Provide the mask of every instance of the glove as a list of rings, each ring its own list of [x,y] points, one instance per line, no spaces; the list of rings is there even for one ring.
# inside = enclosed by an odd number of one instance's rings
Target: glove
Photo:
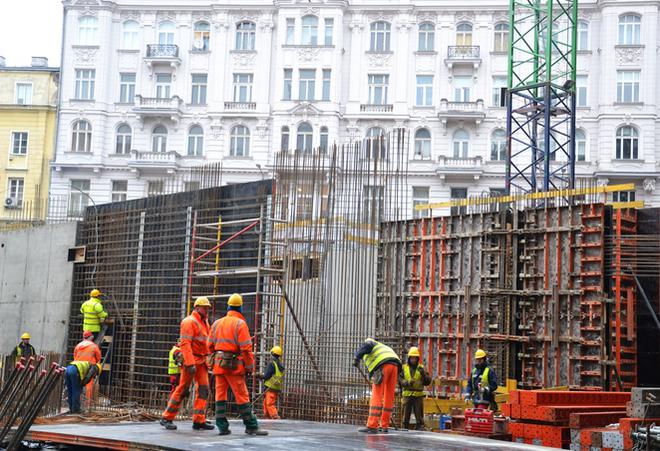
[[[186,367],[186,371],[191,375],[194,375],[196,372],[196,367],[194,364]]]

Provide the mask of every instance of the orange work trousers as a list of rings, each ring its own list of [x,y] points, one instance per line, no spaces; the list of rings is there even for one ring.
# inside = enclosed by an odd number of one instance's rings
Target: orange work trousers
[[[384,363],[381,368],[383,373],[383,378],[381,384],[372,384],[372,391],[370,403],[369,416],[366,427],[376,429],[380,427],[384,429],[389,428],[394,404],[396,383],[397,385],[398,370],[397,365],[389,363]]]
[[[279,394],[279,391],[267,389],[264,395],[263,406],[263,413],[265,418],[278,419],[280,418],[278,414],[277,405],[276,405]]]
[[[250,401],[249,394],[245,379],[245,375],[241,374],[240,375],[226,374],[215,374],[215,398],[216,402],[221,401],[227,401],[227,392],[230,387],[238,405],[248,404]]]
[[[164,420],[173,421],[180,409],[181,403],[190,393],[190,387],[194,381],[196,385],[195,399],[193,405],[193,422],[198,423],[204,423],[206,420],[206,410],[207,400],[209,393],[209,380],[206,363],[196,364],[196,371],[193,377],[184,366],[181,371],[181,376],[178,386],[170,396],[167,407],[163,415]]]

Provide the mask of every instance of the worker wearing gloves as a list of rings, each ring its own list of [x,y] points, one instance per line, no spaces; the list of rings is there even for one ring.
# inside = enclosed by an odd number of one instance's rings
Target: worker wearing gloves
[[[267,388],[264,396],[263,407],[263,413],[266,418],[276,419],[280,419],[276,405],[279,394],[282,390],[282,386],[284,367],[280,360],[283,352],[281,346],[274,346],[271,351],[272,360],[267,367],[263,376],[264,384]]]
[[[174,391],[179,384],[180,380],[180,367],[183,366],[183,354],[181,350],[178,341],[171,349],[169,352],[168,365],[168,374],[171,387],[170,397]]]
[[[83,315],[83,331],[89,331],[95,333],[101,332],[101,326],[106,319],[108,315],[105,311],[101,299],[102,294],[97,288],[90,291],[90,299],[84,302],[79,310]]]
[[[245,319],[242,314],[243,298],[238,294],[232,294],[228,300],[228,311],[226,315],[213,323],[208,342],[209,351],[213,354],[213,373],[215,377],[215,405],[216,423],[220,435],[230,435],[229,424],[226,416],[228,391],[230,387],[235,397],[239,413],[245,426],[245,433],[249,435],[260,436],[269,434],[259,429],[256,417],[253,413],[245,378],[247,374],[254,372],[254,357],[252,349],[252,339]]]
[[[208,353],[207,342],[210,328],[208,321],[208,311],[211,305],[207,297],[200,297],[195,300],[193,312],[182,320],[180,328],[180,346],[183,357],[183,363],[184,369],[178,385],[169,398],[168,405],[159,423],[168,430],[173,430],[177,428],[173,421],[179,411],[183,399],[188,396],[193,380],[196,384],[195,397],[193,405],[193,430],[211,430],[215,427],[206,421],[206,408],[209,391],[209,379],[206,358]]]
[[[498,406],[495,400],[495,392],[497,388],[497,379],[495,373],[487,362],[487,354],[483,349],[478,349],[475,354],[475,366],[467,383],[466,398],[471,398],[476,407],[485,404],[489,404],[490,410],[497,411]]]
[[[95,364],[85,361],[80,361],[74,360],[66,367],[65,378],[68,395],[69,413],[81,413],[80,400],[82,388],[86,386],[96,377],[100,375],[102,368],[101,364]]]
[[[418,347],[411,347],[408,353],[407,363],[403,365],[403,370],[399,380],[403,389],[403,400],[404,404],[403,417],[403,427],[409,430],[411,413],[414,412],[417,430],[424,430],[424,422],[423,403],[425,395],[424,387],[431,383],[431,378],[426,372],[420,361],[420,353]]]
[[[359,430],[360,432],[373,433],[378,433],[379,429],[383,432],[388,432],[390,422],[393,409],[398,373],[401,367],[401,361],[393,349],[371,338],[367,338],[355,355],[354,366],[359,368],[361,358],[367,368],[372,385],[372,390],[367,427]]]
[[[26,361],[31,356],[36,356],[36,351],[34,347],[30,343],[31,336],[27,331],[21,335],[21,341],[14,349],[11,354],[14,359],[15,363],[18,363],[21,357],[25,357]]]

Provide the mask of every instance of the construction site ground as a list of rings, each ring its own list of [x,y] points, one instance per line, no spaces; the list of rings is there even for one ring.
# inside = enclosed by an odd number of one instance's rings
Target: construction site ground
[[[269,437],[251,437],[244,434],[244,428],[240,420],[231,421],[232,435],[219,436],[216,431],[193,431],[190,422],[177,422],[178,431],[166,431],[157,423],[125,423],[108,425],[68,424],[32,426],[27,439],[106,449],[126,450],[131,449],[164,450],[192,450],[223,449],[262,450],[266,448],[272,450],[322,450],[326,451],[371,450],[471,450],[475,449],[499,451],[522,450],[549,450],[550,448],[443,433],[393,430],[386,434],[366,434],[359,432],[357,426],[291,420],[261,421],[260,426],[269,432]]]

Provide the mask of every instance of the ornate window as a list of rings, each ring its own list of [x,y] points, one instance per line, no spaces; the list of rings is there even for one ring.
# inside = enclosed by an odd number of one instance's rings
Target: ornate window
[[[318,17],[311,15],[307,15],[302,18],[302,45],[318,45]]]
[[[165,21],[158,24],[158,44],[163,45],[173,45],[174,43],[175,27],[174,23],[169,21]]]
[[[416,131],[414,139],[414,155],[415,159],[431,159],[431,136],[430,131],[426,128],[421,128]]]
[[[190,128],[188,135],[188,147],[187,151],[189,156],[203,156],[204,137],[204,133],[202,127],[198,125],[195,125]]]
[[[167,128],[161,125],[157,125],[153,130],[152,135],[152,151],[155,152],[162,153],[167,151],[167,137],[168,133]]]
[[[631,126],[622,126],[617,130],[616,137],[616,159],[638,159],[639,155],[639,133],[635,127]]]
[[[472,34],[473,28],[471,24],[467,23],[462,23],[457,25],[456,32],[456,46],[472,46]]]
[[[139,49],[140,42],[139,41],[139,24],[135,21],[131,20],[123,21],[122,28],[122,49]]]
[[[311,125],[307,122],[303,122],[298,126],[297,133],[297,144],[296,149],[302,151],[311,152],[313,147],[313,130]]]
[[[391,26],[388,22],[380,21],[371,23],[370,28],[370,51],[375,52],[390,52],[390,44]]]
[[[435,28],[434,24],[427,22],[419,24],[418,45],[418,51],[423,52],[429,52],[434,51]]]
[[[641,42],[641,16],[634,14],[626,14],[619,17],[618,32],[618,45],[639,45]]]
[[[576,161],[586,161],[587,145],[586,133],[582,130],[576,130],[575,135],[575,151]]]
[[[249,156],[250,140],[250,133],[249,129],[245,126],[241,125],[237,125],[231,129],[230,140],[230,155],[233,156],[244,157]]]
[[[72,129],[72,139],[71,152],[90,152],[91,150],[92,129],[91,125],[88,121],[84,120],[79,120],[74,123]]]
[[[365,158],[370,159],[383,159],[387,158],[387,141],[385,131],[380,127],[371,127],[367,132],[366,136],[365,151]]]
[[[255,50],[256,28],[255,23],[248,21],[244,21],[237,24],[236,29],[236,35],[235,50]]]
[[[454,158],[467,158],[469,153],[469,141],[470,137],[467,131],[461,129],[455,132],[453,138],[453,154]]]
[[[78,23],[78,45],[93,45],[97,44],[98,24],[98,20],[94,17],[88,16],[84,16],[79,18]]]
[[[499,129],[492,132],[491,139],[491,154],[490,159],[493,161],[505,161],[507,156],[507,143],[505,130]]]
[[[580,51],[589,50],[589,23],[583,20],[579,20],[577,28],[577,50]]]
[[[210,47],[210,23],[202,21],[194,23],[194,32],[193,49],[199,51],[208,51]]]
[[[281,150],[286,151],[290,150],[289,149],[290,130],[288,126],[283,126],[281,129]]]
[[[505,23],[497,23],[494,28],[494,52],[505,52],[508,50],[509,30],[509,24]]]
[[[132,131],[131,127],[127,124],[122,124],[117,128],[116,137],[116,142],[115,153],[123,155],[129,154],[132,148],[131,146],[132,142]]]
[[[328,129],[326,126],[322,126],[320,130],[320,152],[323,153],[327,153],[328,149],[328,144],[329,136]]]

